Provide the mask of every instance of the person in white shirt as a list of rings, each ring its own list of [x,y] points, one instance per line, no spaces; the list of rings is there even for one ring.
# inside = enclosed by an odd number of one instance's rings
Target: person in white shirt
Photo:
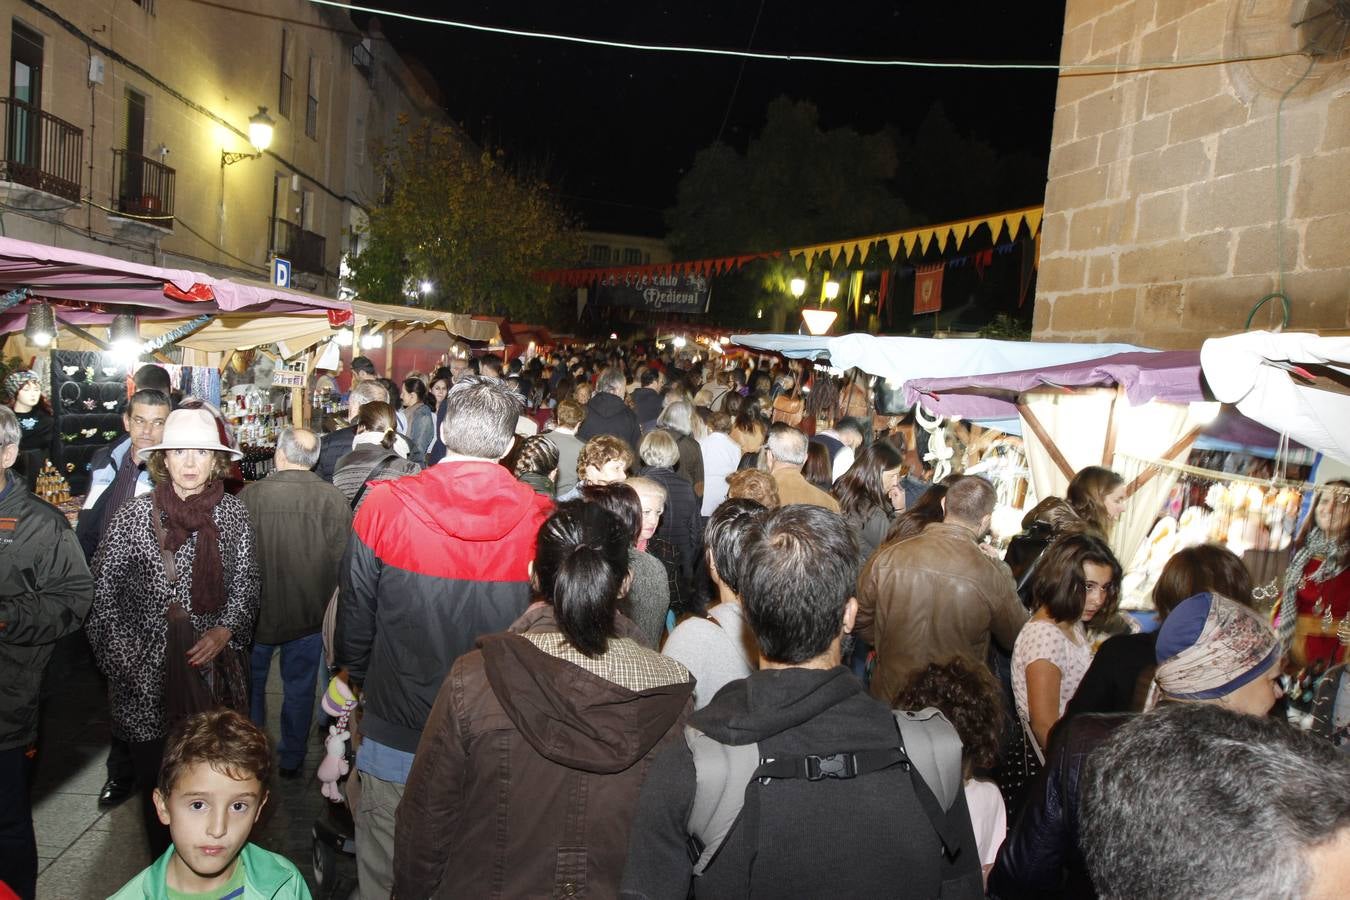
[[[703,463],[703,494],[700,514],[707,519],[726,498],[728,491],[727,478],[737,470],[742,453],[740,446],[730,438],[732,419],[727,413],[713,412],[708,419],[710,433],[698,441]]]
[[[836,481],[854,464],[856,452],[864,440],[864,426],[857,418],[841,418],[835,423],[834,427],[818,433],[811,440],[824,446],[830,452],[832,481]]]

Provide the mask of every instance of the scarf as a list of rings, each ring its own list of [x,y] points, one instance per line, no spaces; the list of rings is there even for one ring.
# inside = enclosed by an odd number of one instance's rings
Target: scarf
[[[190,593],[192,611],[201,614],[213,613],[220,609],[224,600],[223,569],[220,552],[220,532],[211,514],[224,495],[224,483],[218,479],[208,483],[200,493],[185,500],[180,498],[169,481],[157,485],[154,490],[154,504],[167,517],[163,549],[172,553],[182,546],[195,532],[198,537],[195,549]]]
[[[1159,688],[1170,697],[1199,700],[1225,696],[1262,675],[1279,656],[1279,642],[1269,626],[1252,610],[1228,598],[1206,592],[1187,598],[1168,615],[1159,631],[1156,649],[1158,664],[1155,677]]]
[[[1345,562],[1338,558],[1339,542],[1330,537],[1320,528],[1313,526],[1304,544],[1294,555],[1286,571],[1280,605],[1279,616],[1276,625],[1282,647],[1287,651],[1292,644],[1297,618],[1297,603],[1296,594],[1309,562],[1315,557],[1324,560],[1317,570],[1309,579],[1314,582],[1324,582],[1339,574],[1345,567]]]

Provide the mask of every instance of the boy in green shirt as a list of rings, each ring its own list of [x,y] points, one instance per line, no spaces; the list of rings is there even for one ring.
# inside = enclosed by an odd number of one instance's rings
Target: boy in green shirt
[[[169,738],[165,749],[159,783],[153,797],[161,822],[169,828],[174,846],[112,896],[112,900],[249,900],[310,900],[311,895],[301,874],[289,860],[246,842],[268,796],[266,786],[271,770],[271,753],[266,735],[248,719],[232,711],[222,710],[193,715],[180,725]]]

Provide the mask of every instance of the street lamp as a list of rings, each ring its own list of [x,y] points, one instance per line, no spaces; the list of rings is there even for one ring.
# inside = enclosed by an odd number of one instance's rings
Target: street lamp
[[[789,286],[790,291],[793,297],[799,299],[804,295],[806,287],[806,282],[804,278],[798,277],[790,279]]]
[[[802,309],[803,320],[810,335],[818,336],[827,334],[838,315],[837,310],[814,308]]]
[[[38,302],[29,307],[24,335],[27,340],[36,346],[45,348],[51,344],[56,334],[56,328],[54,312],[51,306],[44,302]]]
[[[824,296],[827,301],[832,302],[838,297],[840,286],[838,282],[830,280],[826,280],[823,286]]]
[[[222,167],[247,159],[253,159],[260,158],[265,150],[269,147],[273,137],[274,127],[274,121],[267,113],[267,107],[259,105],[257,113],[249,118],[248,133],[248,139],[255,152],[251,154],[242,152],[227,152],[222,150]]]

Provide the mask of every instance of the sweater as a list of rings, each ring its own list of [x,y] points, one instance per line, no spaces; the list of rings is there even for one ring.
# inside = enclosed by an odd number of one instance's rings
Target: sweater
[[[696,679],[694,698],[696,710],[706,707],[726,684],[749,676],[757,667],[758,649],[740,603],[718,603],[707,610],[708,618],[691,616],[676,626],[667,639],[661,651],[683,664]]]
[[[310,900],[311,896],[303,876],[293,863],[281,855],[267,851],[251,843],[246,843],[240,853],[240,864],[244,865],[245,879],[244,892],[240,900]],[[175,850],[171,848],[109,898],[111,900],[168,900],[167,868]]]

